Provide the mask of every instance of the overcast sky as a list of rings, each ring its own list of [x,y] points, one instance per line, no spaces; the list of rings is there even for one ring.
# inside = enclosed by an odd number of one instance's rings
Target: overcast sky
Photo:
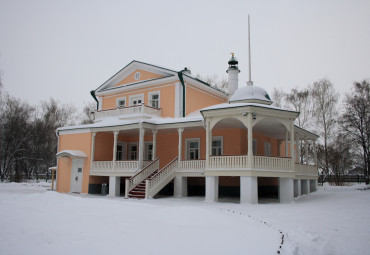
[[[370,0],[296,1],[159,1],[100,1],[6,0],[0,0],[0,69],[3,74],[4,87],[11,95],[28,100],[33,105],[52,96],[64,103],[71,103],[80,108],[87,102],[93,101],[88,91],[95,89],[132,60],[137,60],[178,70],[189,67],[193,74],[209,75],[216,74],[221,77],[227,77],[226,70],[231,51],[236,53],[241,71],[239,78],[239,86],[245,86],[248,76],[248,13],[251,18],[252,78],[254,85],[261,86],[271,94],[274,87],[288,90],[294,87],[303,87],[321,78],[328,78],[342,95],[349,91],[354,81],[359,81],[370,78]]]

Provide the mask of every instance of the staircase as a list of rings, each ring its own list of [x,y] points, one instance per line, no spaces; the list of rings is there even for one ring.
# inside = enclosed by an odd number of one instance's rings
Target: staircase
[[[149,180],[158,173],[159,170],[157,169],[145,179],[129,192],[128,197],[128,198],[132,198],[143,199],[145,198],[146,186],[146,180]]]

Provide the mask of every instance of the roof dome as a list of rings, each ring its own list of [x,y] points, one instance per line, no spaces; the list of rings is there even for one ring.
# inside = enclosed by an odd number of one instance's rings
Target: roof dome
[[[231,97],[229,101],[231,103],[253,103],[272,104],[270,97],[266,91],[262,88],[257,86],[243,86],[235,91],[235,92]]]

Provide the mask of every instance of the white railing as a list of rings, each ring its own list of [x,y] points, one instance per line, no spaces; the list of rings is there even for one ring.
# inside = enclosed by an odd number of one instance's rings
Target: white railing
[[[178,170],[180,171],[184,170],[184,171],[188,170],[199,171],[204,171],[205,169],[205,165],[206,161],[204,160],[183,160],[185,161],[180,161],[178,165]]]
[[[154,172],[159,169],[159,158],[158,158],[145,167],[139,172],[130,178],[128,179],[126,179],[125,196],[128,197],[129,192],[139,184],[142,182],[149,176]]]
[[[178,159],[177,157],[159,171],[152,177],[150,179],[146,180],[146,192],[145,197],[147,198],[152,197],[162,188],[161,185],[163,186],[167,184],[175,175],[178,168]]]
[[[112,117],[128,115],[133,114],[147,114],[154,115],[160,117],[161,115],[161,109],[159,108],[153,108],[142,104],[142,105],[127,107],[123,107],[112,109],[111,109],[96,111],[94,113],[95,120],[97,120],[106,117]]]
[[[293,172],[291,158],[268,157],[264,156],[254,156],[254,168],[260,169],[277,170],[292,170]]]
[[[90,173],[103,172],[128,172],[132,172],[138,169],[138,161],[93,161],[91,166]]]
[[[295,169],[296,175],[316,176],[318,176],[318,174],[317,167],[315,165],[311,165],[299,164],[296,163],[295,165]]]
[[[209,158],[209,168],[218,169],[243,168],[247,168],[248,166],[248,157],[246,156],[213,156]]]

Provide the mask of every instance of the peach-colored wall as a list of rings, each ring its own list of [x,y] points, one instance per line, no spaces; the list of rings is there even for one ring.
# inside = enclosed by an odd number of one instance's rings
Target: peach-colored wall
[[[164,77],[161,75],[157,74],[139,69],[134,70],[132,73],[122,80],[116,85],[114,86],[118,86],[131,83],[147,80]],[[136,72],[140,72],[140,78],[136,80],[135,78],[135,74]]]
[[[114,144],[113,137],[113,132],[111,133],[105,133],[99,132],[96,134],[95,141],[95,149],[94,160],[99,161],[112,161],[113,159],[113,142]]]
[[[219,97],[210,95],[209,93],[194,87],[189,84],[186,87],[186,115],[203,108],[214,105],[227,102],[227,100]]]
[[[79,150],[83,152],[87,155],[87,158],[84,158],[83,172],[82,185],[82,193],[88,193],[89,175],[90,165],[91,143],[91,133],[82,133],[78,134],[59,135],[59,151],[68,150]],[[58,162],[58,169],[57,192],[69,192],[70,190],[71,164],[73,160],[69,159],[69,161],[59,157]]]
[[[144,96],[144,104],[149,106],[149,92],[160,91],[160,107],[162,110],[162,117],[174,117],[175,105],[175,85],[172,83],[163,84],[154,86],[141,90],[134,89],[123,93],[118,93],[113,95],[105,96],[103,97],[102,108],[103,110],[108,109],[116,108],[116,102],[117,98],[126,97],[126,106],[129,106],[129,100],[130,96],[138,95],[143,94]]]

